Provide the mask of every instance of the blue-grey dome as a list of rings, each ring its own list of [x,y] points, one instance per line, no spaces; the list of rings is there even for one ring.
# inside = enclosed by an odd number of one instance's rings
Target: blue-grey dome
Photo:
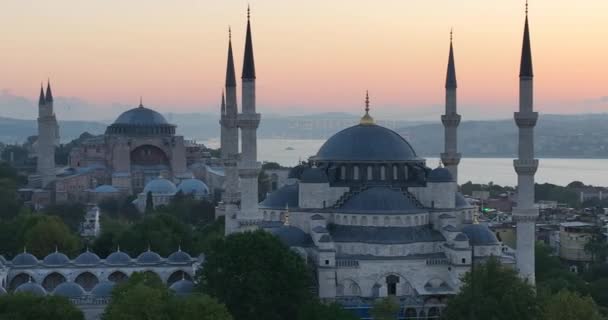
[[[105,260],[106,264],[113,265],[126,265],[130,263],[131,261],[131,257],[127,254],[123,252],[119,251],[118,251],[111,253]]]
[[[467,241],[470,239],[465,235],[467,234],[461,233],[460,233],[453,239],[456,241]]]
[[[101,259],[96,254],[91,252],[87,250],[87,251],[81,254],[74,260],[74,264],[83,266],[86,265],[96,265],[100,263]]]
[[[32,282],[27,282],[22,284],[18,287],[15,290],[16,293],[28,293],[34,295],[41,296],[45,296],[47,293],[45,289],[40,285],[36,283]]]
[[[277,190],[269,194],[259,205],[260,208],[264,208],[277,209],[281,210],[286,208],[287,206],[290,208],[297,208],[299,205],[299,187],[297,183],[289,185],[285,185]]]
[[[36,257],[26,252],[24,252],[15,256],[11,261],[13,266],[33,266],[38,264],[38,261]]]
[[[114,124],[119,125],[142,126],[167,125],[168,123],[164,117],[159,113],[151,109],[141,106],[131,109],[123,113],[115,120]]]
[[[377,125],[356,125],[338,132],[327,140],[312,159],[316,161],[397,161],[418,160],[416,153],[407,141],[397,133],[387,128]]]
[[[43,264],[49,266],[62,266],[66,265],[70,263],[70,259],[64,254],[56,251],[46,256],[43,260]]]
[[[137,258],[137,263],[142,264],[157,264],[161,262],[162,261],[162,257],[158,254],[155,252],[148,250],[148,251],[141,253]]]
[[[455,195],[455,207],[458,208],[471,208],[473,207],[465,197],[459,192],[458,191]]]
[[[204,196],[209,194],[209,189],[207,185],[203,181],[196,179],[185,179],[177,186],[177,190],[182,192],[183,194],[190,195],[190,194]]]
[[[468,224],[463,227],[462,232],[466,234],[470,241],[470,245],[494,245],[499,243],[495,235],[489,228],[486,224]]]
[[[187,295],[191,293],[194,289],[194,283],[189,280],[184,279],[177,281],[171,285],[169,289],[174,292],[175,292],[176,295]]]
[[[95,193],[118,193],[119,191],[118,189],[113,186],[109,185],[101,185],[97,187],[94,190]]]
[[[60,284],[52,291],[54,295],[62,296],[68,298],[76,298],[85,295],[85,290],[78,284],[74,282],[64,282]]]
[[[191,262],[192,258],[189,254],[185,252],[180,249],[180,250],[177,251],[173,253],[167,258],[169,263],[178,264]]]
[[[286,245],[290,247],[309,247],[313,244],[312,239],[309,235],[302,230],[296,227],[292,226],[282,226],[282,227],[270,229],[269,231],[276,236]]]
[[[361,192],[349,199],[340,207],[340,211],[348,212],[381,213],[393,213],[397,214],[416,213],[427,212],[418,206],[412,199],[400,191],[386,187],[372,187]]]
[[[91,290],[91,294],[96,297],[107,297],[111,296],[115,283],[114,283],[110,281],[103,281],[99,283]]]
[[[303,170],[303,171],[300,178],[301,182],[306,183],[326,183],[329,181],[326,173],[320,168],[307,168]]]
[[[177,192],[177,188],[174,183],[164,178],[159,178],[150,181],[146,185],[143,191],[144,195],[150,192],[153,194],[172,195]]]
[[[443,167],[432,169],[428,176],[427,180],[428,182],[437,183],[450,182],[454,182],[454,179],[448,169],[447,169]]]

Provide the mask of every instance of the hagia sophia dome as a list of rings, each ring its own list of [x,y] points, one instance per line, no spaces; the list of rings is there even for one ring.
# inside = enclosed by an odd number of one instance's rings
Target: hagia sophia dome
[[[171,135],[175,134],[175,130],[176,126],[168,122],[163,115],[156,111],[145,107],[141,104],[137,107],[124,112],[107,128],[106,133],[109,134],[146,134]]]

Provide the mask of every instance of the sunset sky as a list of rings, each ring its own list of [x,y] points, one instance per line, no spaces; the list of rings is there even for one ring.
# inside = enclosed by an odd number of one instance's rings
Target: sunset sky
[[[443,103],[450,28],[454,27],[454,40],[461,112],[465,118],[505,118],[515,109],[517,101],[517,81],[524,16],[524,0],[319,0],[291,1],[279,0],[250,0],[258,87],[258,108],[261,112],[291,114],[333,111],[361,112],[365,89],[370,91],[373,112],[380,117],[437,114]],[[216,112],[224,80],[228,26],[232,26],[237,69],[240,76],[246,17],[247,1],[191,0],[52,0],[2,0],[0,13],[0,99],[26,98],[35,101],[40,81],[50,76],[56,96],[72,98],[71,111],[85,103],[95,111],[82,116],[111,117],[110,106],[121,108],[136,106],[141,94],[145,104],[164,112]],[[537,110],[550,113],[608,112],[608,0],[530,0],[530,16]]]

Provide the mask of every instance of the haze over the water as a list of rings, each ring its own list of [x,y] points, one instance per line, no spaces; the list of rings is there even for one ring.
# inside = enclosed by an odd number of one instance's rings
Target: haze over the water
[[[26,0],[3,0],[0,20],[6,27],[0,29],[2,39],[0,89],[0,116],[30,118],[35,116],[35,103],[39,82],[50,76],[57,96],[57,114],[62,119],[112,119],[122,111],[137,104],[140,96],[144,96],[144,103],[162,112],[216,112],[224,80],[228,26],[232,25],[237,71],[241,68],[247,2],[251,3],[256,61],[258,73],[258,105],[261,113],[299,114],[326,111],[360,112],[364,90],[370,89],[373,112],[378,118],[395,116],[416,119],[435,119],[443,105],[445,73],[450,28],[454,27],[454,35],[460,112],[465,119],[510,117],[517,104],[517,80],[524,14],[524,1],[448,0],[343,0],[273,1],[152,0],[144,1],[105,0],[101,1],[63,0],[44,1]],[[608,110],[608,64],[604,58],[608,50],[606,20],[608,0],[580,0],[575,3],[565,0],[534,0],[529,3],[534,56],[536,109],[544,113],[569,113],[600,112]]]

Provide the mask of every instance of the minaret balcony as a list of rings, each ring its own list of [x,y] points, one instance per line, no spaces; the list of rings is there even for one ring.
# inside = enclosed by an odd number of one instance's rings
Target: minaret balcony
[[[441,120],[445,127],[454,127],[458,126],[461,120],[461,116],[459,114],[453,113],[452,114],[448,114],[444,115],[441,116]]]
[[[538,117],[538,113],[536,112],[515,112],[514,114],[514,118],[516,123],[519,128],[528,128],[533,127],[536,125]]]
[[[257,129],[259,125],[261,119],[261,115],[258,113],[239,113],[237,117],[238,125],[238,127],[242,128]]]
[[[461,154],[459,153],[441,153],[441,155],[440,155],[442,163],[446,166],[458,165],[461,159]]]
[[[538,167],[539,161],[535,159],[526,160],[517,159],[513,161],[515,170],[519,175],[534,175],[536,172]]]
[[[223,127],[229,128],[233,128],[237,126],[237,119],[231,118],[227,116],[222,116],[222,117],[219,122]]]

